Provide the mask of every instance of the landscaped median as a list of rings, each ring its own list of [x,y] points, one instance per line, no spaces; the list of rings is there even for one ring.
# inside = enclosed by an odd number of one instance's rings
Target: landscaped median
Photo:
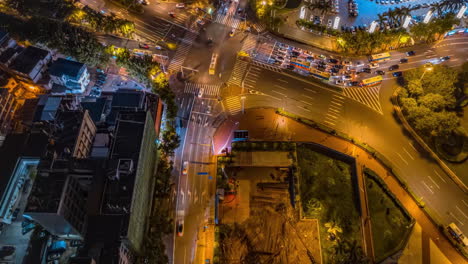
[[[404,248],[408,239],[415,221],[377,174],[371,170],[366,168],[364,171],[365,177],[367,194],[369,205],[374,245],[374,251],[377,263],[396,253]]]

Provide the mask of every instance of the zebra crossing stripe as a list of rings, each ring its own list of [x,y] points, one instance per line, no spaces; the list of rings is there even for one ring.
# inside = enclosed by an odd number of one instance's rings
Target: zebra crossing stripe
[[[197,34],[190,31],[187,31],[182,41],[180,46],[177,50],[176,53],[170,63],[169,68],[170,71],[177,70],[181,67],[191,47],[193,42],[197,35]]]
[[[206,95],[214,96],[218,96],[220,92],[220,88],[221,86],[220,84],[214,85],[203,84],[191,83],[186,83],[184,90],[184,93],[197,94],[198,94],[200,90],[203,90],[203,94]]]
[[[225,101],[226,101],[226,108],[230,111],[228,112],[232,115],[239,113],[241,110],[241,105],[239,96],[229,96],[231,97],[227,97]]]
[[[378,87],[360,88],[344,88],[344,94],[345,96],[361,103],[377,112],[381,113],[382,115],[382,109],[381,107],[379,98],[380,86],[376,86]]]
[[[241,86],[242,80],[246,71],[248,63],[248,62],[241,60],[237,59],[230,77],[227,83],[230,85],[234,85]]]

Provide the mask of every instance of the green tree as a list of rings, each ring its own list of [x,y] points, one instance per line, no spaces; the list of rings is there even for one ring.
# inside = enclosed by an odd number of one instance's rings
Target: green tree
[[[419,98],[418,100],[421,106],[428,107],[431,111],[438,112],[442,111],[447,105],[447,102],[443,96],[439,94],[429,93]]]

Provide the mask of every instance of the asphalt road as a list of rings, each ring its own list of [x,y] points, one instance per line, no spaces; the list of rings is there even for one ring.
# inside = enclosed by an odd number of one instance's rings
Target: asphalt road
[[[410,189],[423,198],[428,209],[433,212],[440,223],[447,224],[455,222],[464,233],[468,233],[468,197],[434,162],[420,152],[417,145],[403,130],[392,115],[392,106],[390,99],[393,89],[396,85],[396,79],[387,75],[383,84],[374,94],[378,99],[380,111],[361,102],[376,99],[368,93],[363,93],[362,87],[360,97],[353,98],[345,91],[335,90],[331,90],[319,84],[303,80],[294,75],[290,75],[250,65],[246,71],[244,84],[266,95],[247,95],[245,101],[245,107],[273,106],[283,107],[288,111],[323,123],[362,141],[375,148],[391,161],[399,174],[407,182]],[[441,56],[451,55],[451,60],[444,63],[450,66],[459,65],[467,60],[465,53],[468,37],[452,37],[435,46],[436,48],[427,50],[415,49],[417,55],[411,58],[410,63],[400,65],[402,70],[416,67]],[[398,61],[404,54],[394,52],[392,56],[392,60],[381,65],[381,68],[387,67]],[[467,173],[461,168],[456,174]],[[248,74],[253,71],[254,75]]]

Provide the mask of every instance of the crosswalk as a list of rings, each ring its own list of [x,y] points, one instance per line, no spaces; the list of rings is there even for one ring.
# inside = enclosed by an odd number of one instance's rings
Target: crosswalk
[[[173,25],[164,21],[155,20],[147,23],[142,21],[140,23],[138,19],[137,20],[135,24],[136,34],[142,38],[148,40],[148,41],[156,43],[165,37],[168,33],[172,27]]]
[[[343,102],[345,98],[344,96],[333,94],[332,98],[329,105],[327,112],[324,117],[323,122],[327,125],[332,127],[335,126],[339,119],[343,106]]]
[[[249,54],[253,51],[255,50],[257,43],[257,39],[255,35],[249,34],[243,41],[242,45],[241,50]]]
[[[250,65],[249,69],[248,69],[247,73],[244,78],[243,83],[243,87],[248,89],[251,90],[256,90],[256,83],[258,79],[260,76],[260,74],[263,69],[259,67],[254,65]]]
[[[227,83],[229,85],[235,85],[240,87],[242,83],[243,78],[247,69],[247,67],[249,63],[248,62],[243,60],[237,59],[230,77]]]
[[[184,93],[188,93],[198,95],[199,91],[203,91],[203,95],[215,96],[219,96],[221,84],[211,85],[207,84],[189,83],[185,83]]]
[[[240,20],[240,19],[235,17],[231,15],[224,14],[218,13],[213,21],[217,23],[226,25],[235,29],[237,29],[239,26],[241,21]]]
[[[379,84],[379,86],[371,87],[361,87],[363,88],[348,87],[344,88],[343,93],[345,96],[355,100],[363,104],[377,112],[381,114],[382,114],[382,110],[379,98],[380,86]]]
[[[276,66],[255,60],[252,60],[252,65],[254,65],[268,70],[278,72],[278,73],[282,72],[281,68],[280,68]]]
[[[191,47],[193,42],[197,35],[198,34],[188,31],[187,31],[180,45],[171,61],[170,65],[169,66],[169,71],[178,71],[182,65]]]
[[[257,23],[253,23],[252,25],[255,30],[259,33],[260,33],[266,30],[267,29],[265,24],[260,22],[255,22]]]
[[[224,102],[226,110],[232,115],[234,115],[240,113],[242,109],[241,108],[241,100],[239,96],[230,96],[225,98]]]

